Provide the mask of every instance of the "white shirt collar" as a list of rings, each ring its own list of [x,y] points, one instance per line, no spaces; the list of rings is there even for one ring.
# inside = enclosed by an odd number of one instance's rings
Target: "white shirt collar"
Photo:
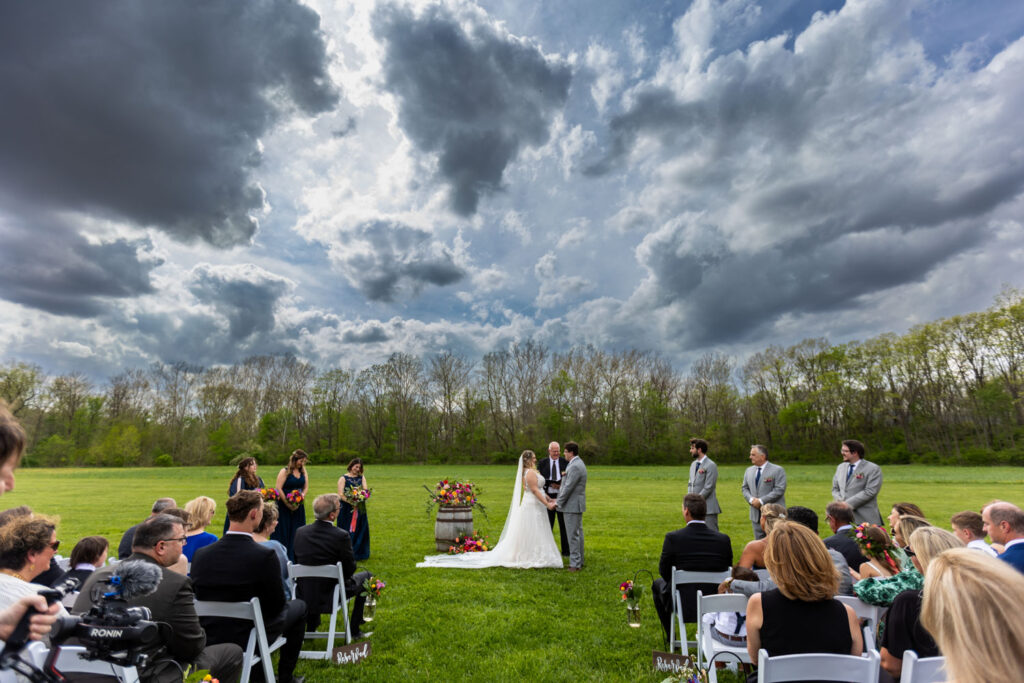
[[[225,535],[242,535],[247,536],[255,541],[253,534],[251,532],[237,531],[228,530]]]
[[[699,520],[693,519],[695,520],[691,520],[687,523],[687,527],[688,526],[692,524],[699,524],[706,525],[706,520]]]
[[[1004,552],[1012,546],[1017,544],[1024,543],[1024,537],[1011,540],[1004,544]]]

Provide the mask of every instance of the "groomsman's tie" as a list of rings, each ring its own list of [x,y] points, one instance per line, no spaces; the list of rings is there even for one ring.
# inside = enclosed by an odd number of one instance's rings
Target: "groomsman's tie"
[[[759,485],[760,479],[761,481],[762,468],[758,467],[755,479],[755,490]]]
[[[855,468],[855,464],[850,464],[846,478],[847,483],[848,482],[853,473]]]

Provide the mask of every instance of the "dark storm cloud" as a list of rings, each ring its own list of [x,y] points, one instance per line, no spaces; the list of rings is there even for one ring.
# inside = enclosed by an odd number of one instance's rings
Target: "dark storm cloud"
[[[493,28],[476,20],[468,31],[444,7],[432,6],[416,17],[409,8],[385,5],[375,15],[374,34],[387,45],[384,66],[386,86],[399,100],[401,125],[421,151],[439,154],[439,172],[451,188],[451,208],[460,215],[473,215],[482,195],[500,190],[504,170],[523,146],[539,146],[548,142],[550,120],[566,101],[571,75],[570,68],[547,60],[539,50],[527,43],[497,33]]]
[[[0,194],[30,198],[38,205],[84,212],[160,228],[183,242],[200,239],[218,246],[246,243],[257,228],[251,214],[263,207],[263,194],[248,174],[261,161],[257,141],[291,107],[312,114],[332,108],[338,97],[327,76],[324,38],[319,29],[319,16],[309,8],[284,0],[247,0],[243,2],[140,2],[117,0],[97,3],[37,1],[5,3],[0,28],[0,131]]]
[[[393,301],[401,294],[417,295],[427,284],[442,286],[457,282],[467,275],[465,270],[455,263],[451,250],[432,240],[430,233],[401,224],[387,221],[372,221],[361,225],[343,237],[344,246],[339,248],[335,256],[347,278],[369,299],[377,301]]]
[[[0,254],[0,297],[55,314],[82,317],[94,316],[107,309],[112,299],[127,298],[154,292],[149,273],[164,261],[152,255],[152,243],[147,239],[131,240],[121,239],[97,243],[88,242],[54,217],[33,215],[25,225],[10,217],[0,216],[0,226],[4,234]]]
[[[196,267],[193,271],[189,289],[200,301],[210,304],[229,321],[231,339],[243,340],[257,333],[267,334],[275,327],[275,307],[278,301],[291,288],[287,281],[254,266],[232,267],[215,267],[202,265]]]
[[[343,343],[358,344],[365,344],[389,341],[390,337],[384,327],[380,323],[372,322],[364,325],[357,329],[350,329],[345,331],[342,336]]]

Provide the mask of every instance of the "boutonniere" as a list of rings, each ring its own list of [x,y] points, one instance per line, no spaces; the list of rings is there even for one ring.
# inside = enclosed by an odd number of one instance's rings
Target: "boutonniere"
[[[769,483],[773,482],[773,478],[769,477],[764,479],[765,483]]]
[[[706,473],[706,469],[698,469],[698,474],[702,474]]]
[[[864,475],[862,474],[856,474],[854,478],[859,480],[864,478]]]

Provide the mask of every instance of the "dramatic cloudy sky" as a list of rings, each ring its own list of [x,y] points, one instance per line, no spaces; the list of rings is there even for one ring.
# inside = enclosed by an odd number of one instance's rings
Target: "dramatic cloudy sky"
[[[448,348],[472,357],[531,337],[557,349],[578,343],[659,351],[681,367],[709,349],[737,355],[818,335],[839,341],[904,330],[915,323],[988,306],[1004,284],[1024,286],[1024,3],[995,0],[817,0],[661,0],[492,0],[437,2],[278,0],[87,3],[37,0],[0,7],[0,361],[34,361],[52,373],[80,369],[98,378],[158,360],[215,365],[257,354],[291,352],[322,367],[361,367],[399,351],[425,356]]]

